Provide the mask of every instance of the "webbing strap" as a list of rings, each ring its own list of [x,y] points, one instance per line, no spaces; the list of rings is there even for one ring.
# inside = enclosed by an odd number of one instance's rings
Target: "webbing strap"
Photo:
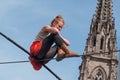
[[[9,41],[22,50],[26,53],[31,56],[31,54],[25,49],[17,43],[10,38],[6,36],[6,35],[1,32],[0,31],[0,35],[7,39]],[[59,80],[63,80],[59,77],[50,69],[44,64],[42,65],[52,74]]]

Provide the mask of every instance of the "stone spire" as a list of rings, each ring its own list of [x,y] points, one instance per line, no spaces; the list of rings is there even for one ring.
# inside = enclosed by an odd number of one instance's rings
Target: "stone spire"
[[[112,0],[98,0],[96,11],[94,15],[93,16],[92,21],[90,27],[90,31],[88,35],[84,52],[85,53],[83,54],[88,56],[83,56],[82,59],[83,60],[81,66],[79,67],[80,71],[80,73],[79,80],[116,80],[116,72],[117,74],[116,68],[118,63],[116,55],[116,52],[113,52],[117,50],[116,45],[117,44],[116,39],[115,23],[115,19],[112,16]],[[94,52],[94,55],[90,55],[93,54]]]
[[[95,51],[93,52],[98,52],[102,51],[103,52],[107,52],[111,50],[116,50],[116,33],[115,29],[114,18],[112,16],[112,0],[98,0],[97,8],[96,12],[93,16],[92,23],[91,21],[90,31],[87,41],[85,51],[90,52]]]
[[[104,20],[107,21],[111,21],[112,19],[112,0],[98,0],[98,4],[96,12],[96,16],[95,14],[96,18],[96,20],[99,22]]]

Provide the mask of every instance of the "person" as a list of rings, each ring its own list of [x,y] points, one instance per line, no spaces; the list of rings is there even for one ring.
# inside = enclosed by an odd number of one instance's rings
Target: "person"
[[[71,45],[70,44],[70,42],[60,34],[60,32],[62,29],[65,23],[64,20],[61,15],[57,15],[52,21],[50,25],[47,25],[43,27],[37,35],[35,39],[30,47],[30,52],[32,56],[29,56],[29,59],[32,65],[35,70],[39,70],[42,66],[42,64],[45,64],[50,61],[48,60],[51,59],[57,54],[56,61],[60,61],[65,58],[70,57],[79,57],[80,55],[70,50],[67,46]],[[43,60],[45,59],[49,59],[46,61],[41,61],[39,60]]]

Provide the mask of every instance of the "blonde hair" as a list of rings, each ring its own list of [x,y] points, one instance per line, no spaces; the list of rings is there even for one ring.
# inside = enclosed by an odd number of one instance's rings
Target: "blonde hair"
[[[52,21],[51,24],[55,21],[59,22],[63,22],[63,24],[65,24],[64,20],[61,15],[56,16]]]

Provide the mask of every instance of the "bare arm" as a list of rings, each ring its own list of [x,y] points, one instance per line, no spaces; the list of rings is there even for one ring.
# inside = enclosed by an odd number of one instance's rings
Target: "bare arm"
[[[43,33],[44,32],[53,33],[60,34],[60,32],[57,28],[48,26],[46,26],[42,28]]]
[[[70,44],[70,43],[67,39],[60,35],[60,36],[66,45],[69,46]]]
[[[54,33],[59,35],[67,46],[71,45],[70,44],[70,42],[62,36],[61,36],[60,32],[57,28],[48,26],[44,26],[46,27],[43,27],[42,31],[50,33]]]

